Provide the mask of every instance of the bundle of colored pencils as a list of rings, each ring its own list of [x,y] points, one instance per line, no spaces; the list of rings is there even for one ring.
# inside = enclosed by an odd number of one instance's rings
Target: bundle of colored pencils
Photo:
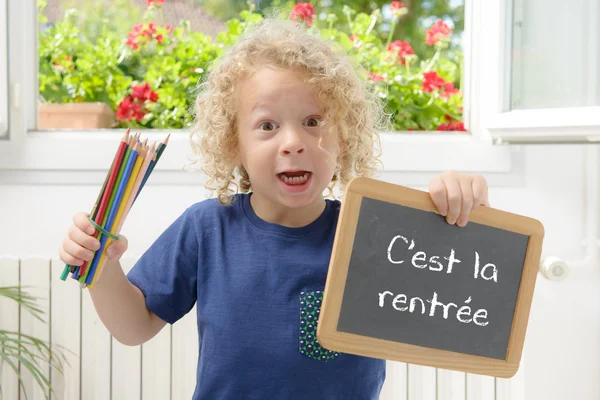
[[[72,277],[80,282],[82,288],[93,287],[107,260],[105,252],[113,240],[117,239],[124,222],[131,208],[165,149],[170,135],[165,138],[157,147],[155,143],[150,146],[147,145],[147,139],[142,143],[139,138],[140,134],[130,135],[129,129],[121,140],[112,163],[94,206],[88,217],[91,223],[97,229],[94,235],[100,242],[100,247],[95,253],[93,259],[89,263],[85,261],[81,266],[66,265],[61,277],[64,282],[70,272]]]

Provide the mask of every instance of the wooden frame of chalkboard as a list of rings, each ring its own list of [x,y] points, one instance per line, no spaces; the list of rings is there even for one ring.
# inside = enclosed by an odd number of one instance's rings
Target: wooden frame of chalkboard
[[[544,232],[543,225],[535,219],[510,213],[482,205],[471,212],[468,225],[463,228],[447,224],[436,208],[429,193],[369,178],[353,179],[347,186],[342,204],[325,287],[323,301],[317,326],[317,342],[327,350],[369,357],[403,362],[496,377],[507,378],[514,376],[519,368],[539,263]],[[404,342],[395,338],[383,338],[373,334],[354,333],[340,329],[340,317],[345,301],[352,302],[343,295],[358,297],[348,289],[348,278],[353,250],[361,213],[361,206],[365,199],[373,199],[397,207],[428,212],[428,216],[442,220],[446,227],[435,225],[439,229],[455,229],[454,236],[459,235],[471,225],[480,225],[487,229],[491,227],[504,234],[517,234],[526,236],[523,248],[522,268],[517,271],[519,281],[515,285],[516,299],[508,315],[513,321],[505,324],[507,345],[500,356],[484,356],[469,352],[456,351]],[[354,316],[356,320],[362,319],[368,321],[372,316],[363,314]],[[370,270],[363,270],[361,279],[370,274]],[[367,254],[361,261],[364,265],[371,256]],[[367,323],[357,322],[365,324],[365,329],[371,329]],[[373,294],[375,303],[378,294]],[[381,293],[378,301],[381,307]],[[345,313],[352,314],[352,310]]]

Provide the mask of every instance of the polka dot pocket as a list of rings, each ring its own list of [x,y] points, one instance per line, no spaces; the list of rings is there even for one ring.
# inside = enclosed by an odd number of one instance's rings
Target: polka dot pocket
[[[318,322],[320,310],[323,298],[323,291],[304,291],[300,293],[300,310],[299,349],[300,353],[310,358],[327,362],[339,356],[340,353],[323,348],[317,341],[316,336]]]

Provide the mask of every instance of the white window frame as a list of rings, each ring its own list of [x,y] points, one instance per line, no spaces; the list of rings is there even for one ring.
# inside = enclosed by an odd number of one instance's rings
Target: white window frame
[[[8,48],[7,4],[5,3],[0,6],[0,140],[8,138]]]
[[[489,12],[492,8],[492,3],[497,3],[499,19],[505,28],[497,30],[500,34],[496,40],[489,43],[499,43],[499,47],[503,49],[499,65],[503,68],[497,73],[505,89],[501,97],[501,103],[496,105],[496,112],[490,112],[484,122],[486,127],[495,143],[537,144],[542,143],[587,143],[600,141],[600,106],[520,110],[510,110],[510,77],[512,28],[513,24],[512,15],[519,16],[521,11],[513,8],[513,0],[494,0],[490,2]],[[589,87],[596,87],[600,84],[597,72],[600,68],[599,40],[598,36],[590,35],[589,53],[592,57],[587,79]],[[588,0],[589,9],[588,14],[590,27],[597,23],[596,19],[600,12],[600,3],[596,0]]]
[[[514,184],[522,178],[522,153],[518,146],[495,145],[492,136],[483,123],[485,114],[498,111],[495,99],[503,88],[498,62],[504,59],[502,50],[490,51],[490,39],[482,36],[499,36],[498,14],[494,11],[507,0],[465,0],[465,59],[464,120],[469,134],[452,132],[382,133],[383,161],[385,172],[401,172],[411,179],[403,180],[408,185],[426,185],[432,175],[450,169],[466,172],[483,173],[506,184]],[[8,0],[10,25],[9,68],[13,101],[10,123],[10,137],[8,141],[0,141],[0,183],[99,183],[113,156],[117,142],[122,136],[124,130],[67,132],[36,130],[38,88],[37,55],[37,21],[35,1]],[[152,183],[198,183],[198,175],[180,173],[191,151],[186,133],[173,130],[168,131],[146,130],[141,133],[150,140],[159,140],[172,133],[169,145],[156,169],[158,177]]]

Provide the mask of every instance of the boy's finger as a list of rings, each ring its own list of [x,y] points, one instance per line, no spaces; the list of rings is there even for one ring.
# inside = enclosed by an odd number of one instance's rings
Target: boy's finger
[[[118,240],[112,242],[107,249],[106,253],[109,258],[111,258],[122,255],[127,249],[127,239],[123,236],[119,236]]]
[[[442,180],[438,176],[430,182],[429,189],[430,195],[435,205],[439,212],[441,216],[446,216],[448,212],[448,206],[446,188]]]
[[[461,227],[466,226],[473,204],[473,193],[471,183],[470,181],[466,182],[460,180],[459,183],[461,190],[462,201],[460,214],[456,224]]]
[[[473,194],[475,198],[475,203],[474,201],[473,207],[477,207],[479,205],[489,206],[488,193],[488,187],[487,182],[483,176],[478,175],[473,178],[472,186]]]
[[[74,224],[80,229],[84,232],[85,232],[89,235],[91,235],[95,233],[95,229],[88,219],[88,214],[81,212],[74,215],[73,220]]]
[[[95,251],[100,248],[100,242],[94,237],[84,232],[76,226],[72,225],[69,229],[68,234],[69,239],[83,247],[90,250]]]
[[[63,243],[63,247],[66,252],[72,256],[86,261],[91,261],[94,256],[94,252],[83,247],[76,243],[68,240]]]
[[[83,264],[83,260],[80,259],[73,256],[64,250],[63,246],[61,245],[59,249],[59,253],[61,260],[67,264],[75,266],[80,266]]]
[[[448,203],[448,213],[446,219],[449,224],[454,224],[459,216],[462,202],[462,194],[460,186],[457,180],[452,178],[443,180],[446,188]]]

